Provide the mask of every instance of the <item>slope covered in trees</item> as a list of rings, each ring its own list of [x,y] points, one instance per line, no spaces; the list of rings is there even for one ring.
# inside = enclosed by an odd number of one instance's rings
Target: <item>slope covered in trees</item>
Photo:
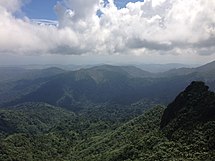
[[[1,126],[11,127],[12,124],[16,128],[12,131],[6,131],[1,134],[0,147],[0,159],[5,161],[14,160],[23,161],[60,160],[64,161],[68,160],[91,161],[129,161],[134,160],[138,161],[171,160],[207,160],[211,161],[215,159],[214,139],[215,126],[214,113],[214,93],[209,91],[207,86],[202,82],[193,82],[181,93],[176,98],[167,108],[160,106],[156,106],[147,110],[142,114],[138,113],[128,115],[131,111],[125,108],[124,115],[118,115],[117,110],[123,112],[122,107],[113,107],[117,116],[113,116],[113,112],[108,113],[108,110],[104,108],[98,108],[91,114],[86,111],[78,115],[46,104],[30,105],[32,108],[28,109],[29,104],[20,105],[15,108],[0,110]],[[33,126],[35,131],[23,130]],[[100,117],[100,110],[103,111],[103,117]],[[128,118],[124,117],[127,112]],[[51,114],[52,116],[45,114]],[[88,117],[94,115],[94,117]]]
[[[20,72],[23,79],[16,80],[6,76],[7,72],[3,73],[9,82],[1,81],[0,86],[0,159],[5,161],[14,160],[22,161],[49,160],[107,161],[136,160],[214,160],[215,142],[214,134],[215,130],[214,110],[215,98],[214,93],[209,90],[215,89],[215,82],[214,77],[210,74],[215,71],[214,66],[214,62],[198,68],[188,69],[178,69],[160,74],[154,74],[129,66],[123,67],[106,65],[73,71],[68,72],[53,68],[52,69],[31,71],[26,76],[26,70]],[[205,80],[208,87],[202,82],[197,81],[192,83],[182,92],[166,107],[156,105],[160,103],[165,104],[171,100],[193,80]]]
[[[208,154],[208,156],[213,156],[211,160],[214,160],[215,150],[215,135],[214,137],[215,129],[215,93],[208,91],[209,87],[202,82],[192,82],[183,92],[179,94],[173,102],[165,109],[164,114],[161,121],[161,128],[165,135],[171,140],[179,142],[184,145],[188,145],[186,146],[189,147],[189,151],[195,154],[202,153]]]

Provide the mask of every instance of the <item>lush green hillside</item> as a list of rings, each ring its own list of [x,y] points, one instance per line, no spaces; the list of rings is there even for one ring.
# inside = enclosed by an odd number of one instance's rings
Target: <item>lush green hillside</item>
[[[45,103],[24,103],[26,104],[21,104],[13,107],[2,109],[0,111],[0,133],[7,135],[9,134],[18,133],[24,133],[35,134],[42,133],[49,130],[50,129],[57,124],[65,120],[66,120],[76,117],[74,116],[76,115],[71,112],[63,110],[63,109],[52,106]]]
[[[164,160],[207,160],[211,161],[215,159],[215,151],[214,147],[215,139],[214,135],[215,129],[215,93],[208,91],[208,87],[202,82],[193,82],[183,92],[179,94],[175,100],[169,105],[167,109],[158,106],[150,110],[141,116],[135,118],[121,126],[114,131],[107,134],[101,137],[92,138],[84,144],[87,144],[83,150],[83,142],[78,150],[78,156],[77,160],[98,160],[100,161],[105,160],[110,161],[114,160],[118,161],[129,160],[141,160],[145,161]]]
[[[158,132],[160,121],[163,111],[163,107],[158,106],[148,111],[143,115],[139,116],[124,124],[115,130],[103,135],[89,138],[89,139],[77,145],[74,152],[73,152],[75,156],[74,160],[84,160],[88,161],[92,160],[107,161],[111,161],[134,160],[142,160],[147,158],[153,153],[150,151],[150,147],[153,147],[153,141],[155,145],[162,141],[162,134]]]
[[[114,130],[129,120],[143,113],[144,109],[146,108],[147,102],[138,102],[129,107],[125,107],[117,105],[98,105],[95,107],[89,107],[89,109],[82,111],[79,116],[76,115],[68,111],[43,103],[27,103],[8,108],[2,109],[0,111],[0,129],[1,133],[0,138],[0,160],[33,160],[71,160],[71,153],[75,154],[77,151],[73,149],[81,143],[83,147],[88,144],[87,140],[90,140],[99,136],[104,136],[108,133]]]
[[[20,105],[11,109],[5,109],[0,111],[1,123],[1,127],[9,128],[14,124],[15,130],[7,132],[1,136],[0,149],[0,160],[9,161],[9,160],[26,161],[52,160],[73,161],[128,161],[135,160],[133,161],[176,160],[191,160],[200,161],[204,160],[213,161],[215,158],[215,151],[214,147],[215,139],[214,135],[215,129],[215,120],[214,116],[215,102],[215,94],[209,91],[207,86],[202,82],[193,82],[181,93],[176,98],[166,109],[161,106],[156,106],[145,111],[144,114],[132,114],[128,107],[124,109],[124,112],[121,116],[117,111],[123,112],[121,107],[108,108],[114,110],[117,117],[113,117],[114,111],[108,113],[107,108],[101,107],[95,107],[96,110],[91,112],[82,111],[81,115],[75,115],[72,113],[46,104],[32,105],[28,104],[24,105]],[[32,124],[35,130],[34,134],[29,130],[22,130],[31,128]],[[132,106],[141,106],[140,102]],[[29,105],[34,108],[27,109]],[[123,116],[127,114],[127,119]],[[51,115],[44,115],[49,113]]]
[[[215,158],[215,135],[214,137],[215,129],[215,93],[208,91],[208,87],[202,82],[192,82],[192,84],[186,88],[186,90],[179,95],[166,109],[162,118],[161,125],[161,129],[170,140],[176,141],[182,144],[187,144],[190,152],[197,153],[195,152],[203,153],[203,152],[209,155],[213,155]]]
[[[0,150],[0,158],[5,161],[10,160],[24,160],[28,161],[35,160],[96,160],[124,160],[127,158],[136,158],[141,149],[137,150],[136,148],[141,148],[143,142],[142,138],[146,137],[145,139],[159,129],[160,118],[163,111],[163,107],[155,107],[153,110],[126,123],[121,125],[108,122],[103,120],[91,121],[85,118],[73,119],[63,121],[47,131],[44,131],[43,134],[39,133],[20,132],[15,132],[5,137],[2,136]],[[41,126],[39,122],[37,126]]]

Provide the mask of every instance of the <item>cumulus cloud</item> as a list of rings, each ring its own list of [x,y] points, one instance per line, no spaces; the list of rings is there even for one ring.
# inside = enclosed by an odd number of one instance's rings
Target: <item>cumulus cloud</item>
[[[28,1],[22,0],[1,0],[0,5],[0,53],[30,54],[62,54],[66,55],[97,54],[142,54],[146,53],[175,54],[183,54],[183,52],[188,52],[204,55],[215,54],[215,2],[202,0],[193,0],[189,1],[183,0],[145,0],[144,2],[128,3],[125,8],[118,9],[113,0],[64,0],[57,3],[54,8],[58,16],[58,20],[56,22],[45,20],[32,20],[27,17],[21,19],[14,16],[14,13],[20,10],[22,5]]]

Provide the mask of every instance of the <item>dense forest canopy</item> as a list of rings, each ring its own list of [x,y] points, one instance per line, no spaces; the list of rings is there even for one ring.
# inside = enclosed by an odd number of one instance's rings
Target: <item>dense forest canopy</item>
[[[161,160],[215,160],[215,155],[214,142],[215,122],[214,118],[215,110],[215,95],[212,91],[214,82],[212,77],[202,76],[193,69],[195,72],[178,76],[168,76],[152,75],[148,73],[132,67],[124,67],[100,66],[73,72],[63,71],[52,68],[53,73],[49,76],[43,76],[43,69],[39,74],[33,74],[32,79],[25,78],[10,81],[2,83],[2,95],[6,90],[11,91],[17,91],[6,102],[2,102],[2,106],[0,110],[0,160],[7,161],[15,160],[22,161],[60,160],[89,161],[93,160],[104,161],[119,161],[142,160],[146,161]],[[178,96],[165,108],[166,99],[162,99],[164,94],[170,99],[174,95]],[[200,81],[195,81],[186,86],[182,86],[197,78],[207,78],[206,84]],[[174,90],[164,89],[168,85]],[[176,93],[177,90],[179,94],[170,95],[170,93]],[[99,93],[92,93],[93,89]],[[20,94],[24,90],[24,95]],[[132,94],[134,98],[129,98]],[[205,66],[203,66],[205,74]],[[138,95],[134,95],[135,91]],[[181,88],[185,89],[180,91]]]

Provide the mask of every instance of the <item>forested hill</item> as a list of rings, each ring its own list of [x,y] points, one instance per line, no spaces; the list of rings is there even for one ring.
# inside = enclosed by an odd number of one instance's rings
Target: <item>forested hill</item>
[[[202,82],[192,82],[183,92],[179,94],[173,102],[166,108],[162,117],[161,124],[161,129],[170,140],[178,141],[184,144],[190,144],[195,147],[196,145],[195,150],[203,151],[208,152],[206,151],[215,152],[215,136],[213,135],[215,132],[215,93],[208,90],[210,88]],[[194,150],[192,146],[191,150]]]
[[[0,110],[0,126],[3,132],[0,137],[0,160],[8,161],[12,160],[23,161],[33,161],[58,160],[65,161],[69,160],[73,161],[131,161],[178,160],[192,160],[199,161],[206,160],[211,161],[215,160],[215,139],[214,135],[215,131],[215,119],[214,115],[215,103],[215,94],[209,91],[207,86],[202,82],[192,82],[184,91],[179,94],[173,102],[169,104],[167,108],[160,106],[156,106],[137,116],[131,114],[129,119],[124,119],[122,115],[115,116],[108,114],[108,109],[103,111],[104,118],[96,115],[92,118],[86,113],[82,113],[81,115],[77,115],[66,110],[41,103],[33,105],[33,103],[24,104],[13,107]],[[116,105],[113,109],[117,111]]]
[[[209,87],[204,84],[204,82],[193,82],[184,90],[186,91],[181,92],[171,104],[169,104],[163,115],[161,124],[161,128],[163,128],[170,124],[176,120],[178,121],[176,122],[182,121],[179,126],[183,126],[188,127],[184,125],[183,124],[183,123],[188,124],[190,119],[194,122],[203,121],[201,122],[206,122],[210,120],[215,120],[215,96],[214,92],[209,91]]]

